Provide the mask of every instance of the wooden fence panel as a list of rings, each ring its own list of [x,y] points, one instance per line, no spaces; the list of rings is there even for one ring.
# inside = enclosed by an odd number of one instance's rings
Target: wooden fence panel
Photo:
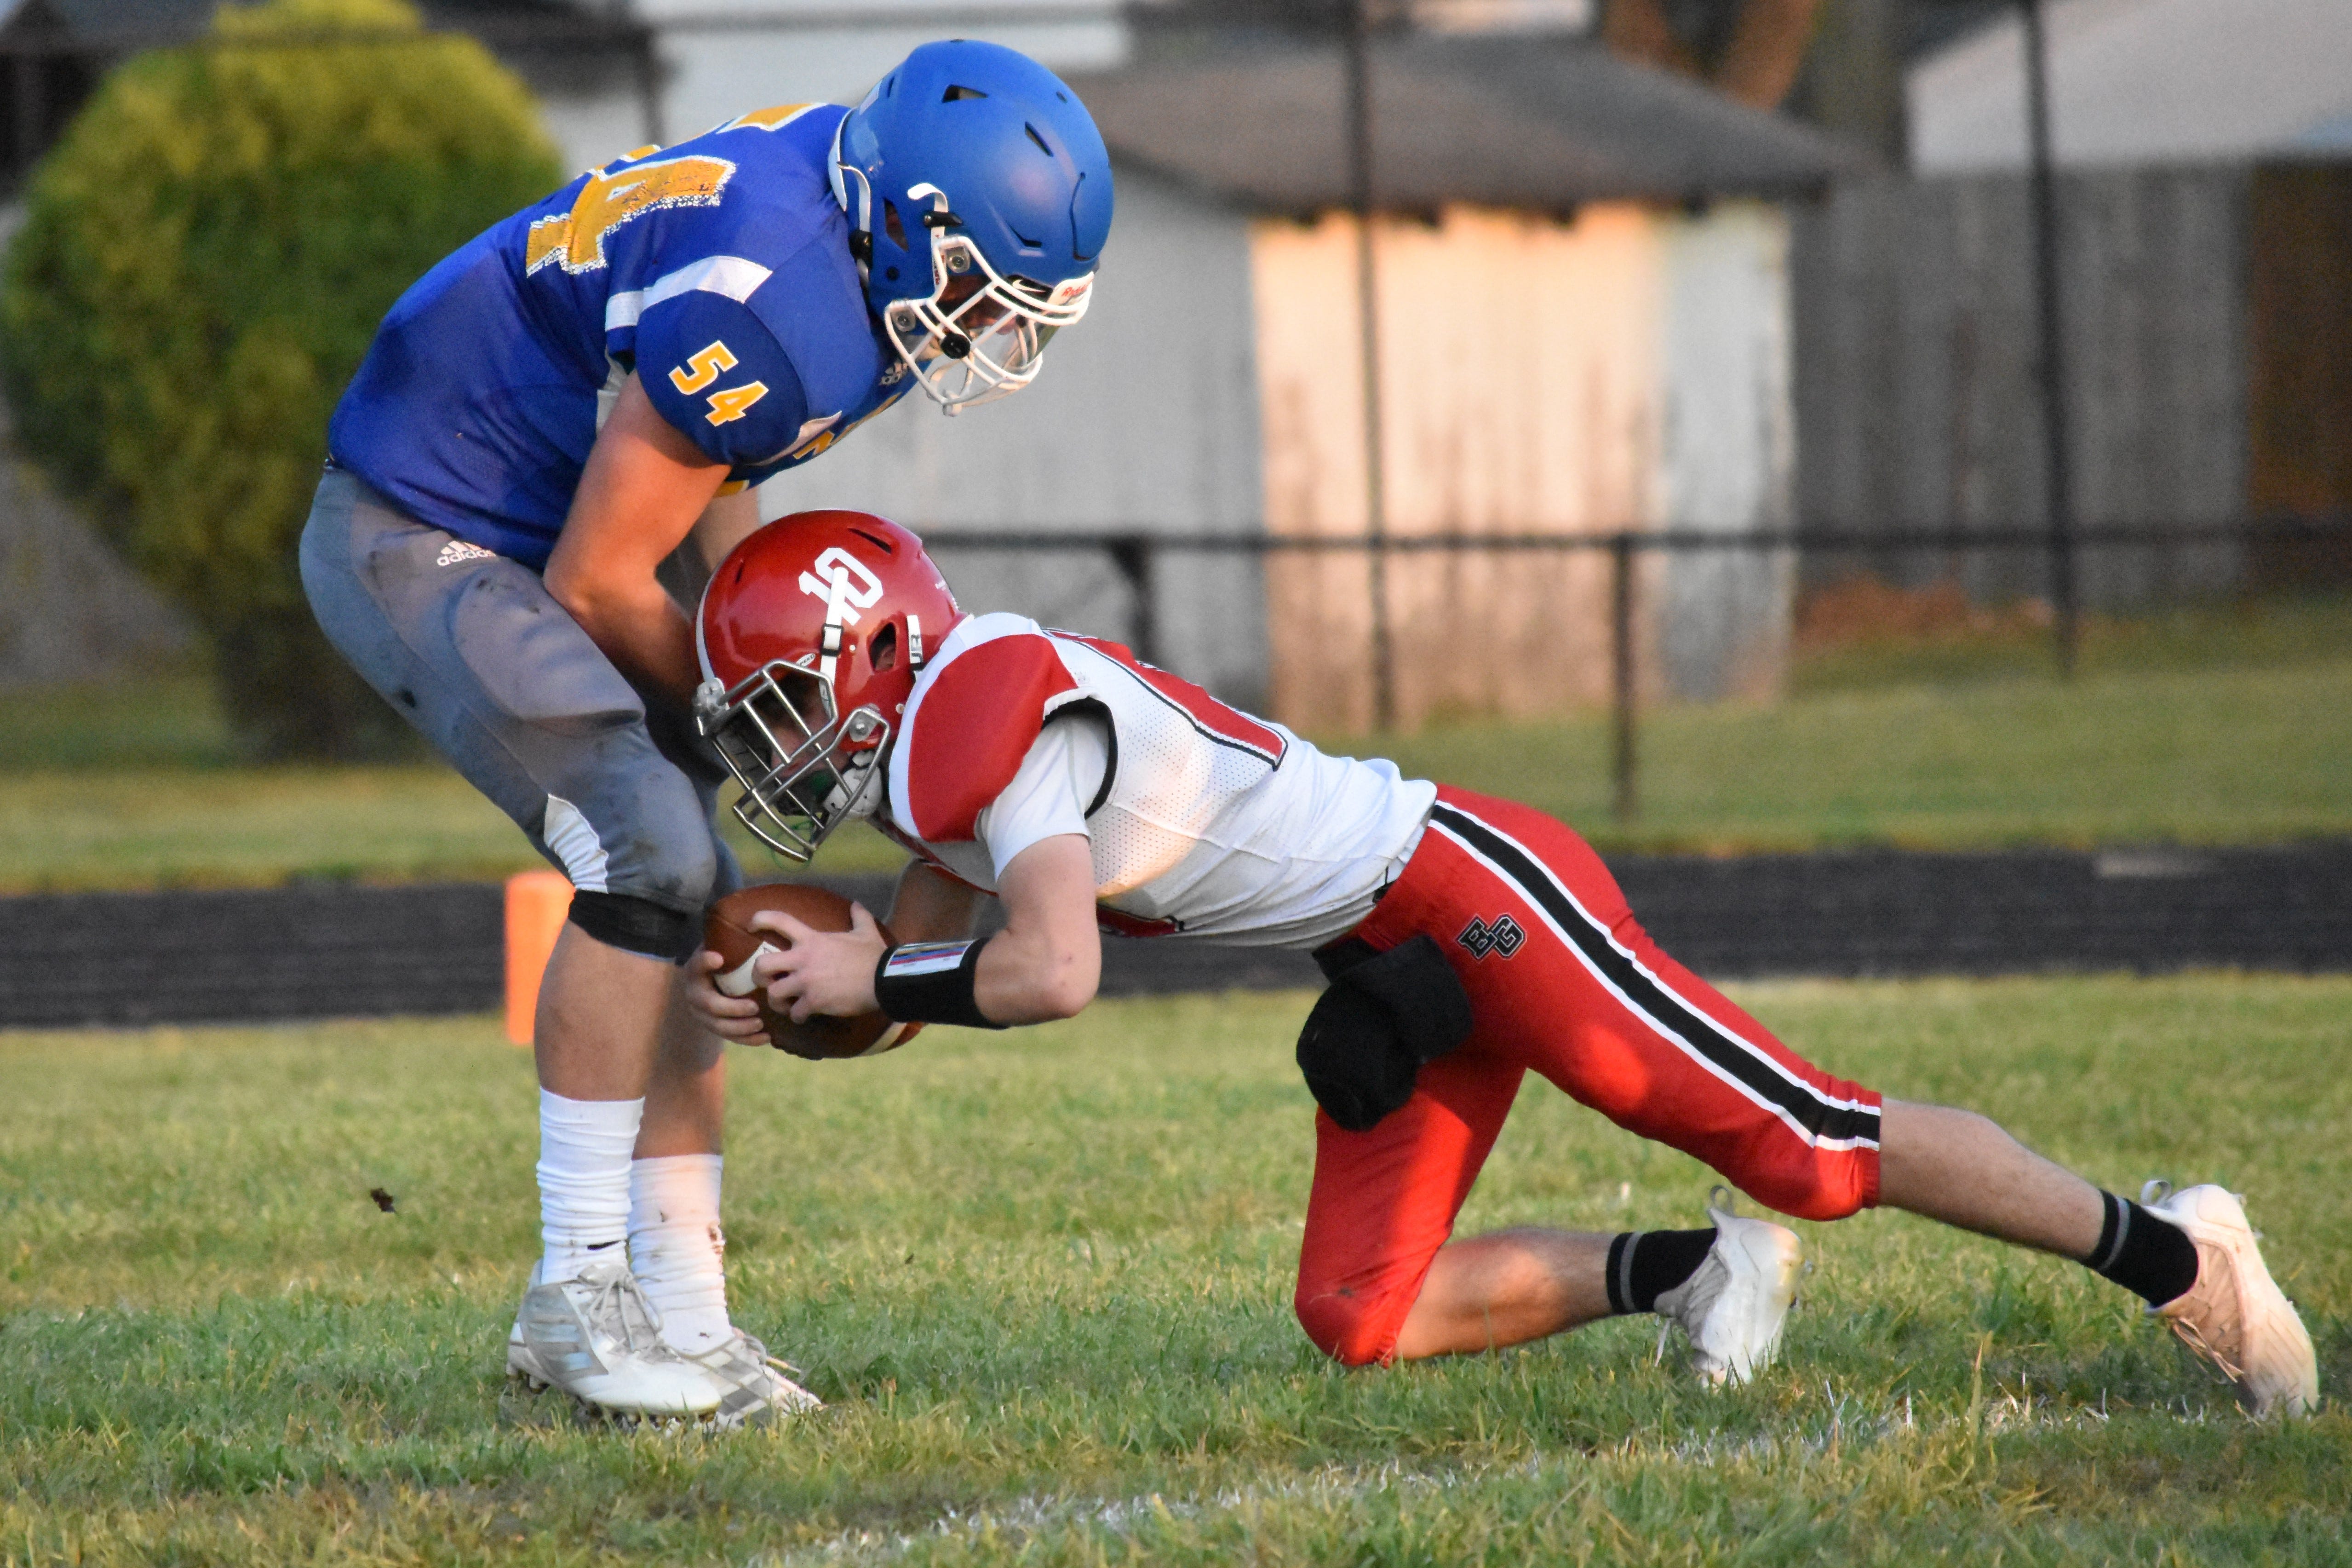
[[[1391,536],[1599,535],[1666,526],[1748,530],[1785,520],[1790,471],[1785,218],[1769,205],[1728,203],[1702,215],[1599,203],[1565,224],[1539,215],[1454,207],[1431,223],[1384,217],[1377,228],[1386,519]],[[1611,689],[1611,560],[1603,551],[1548,552],[1409,552],[1389,557],[1387,598],[1400,721],[1409,725],[1457,714],[1536,715],[1606,701]],[[1368,525],[1353,219],[1334,214],[1311,224],[1261,221],[1253,246],[1268,531],[1302,536],[1361,534]],[[1706,698],[1776,690],[1784,664],[1789,585],[1785,562],[1739,553],[1678,563],[1647,552],[1639,559],[1636,638],[1643,691]],[[1361,729],[1372,719],[1369,568],[1361,555],[1276,555],[1267,564],[1274,713],[1286,721],[1325,729]]]
[[[2249,499],[2255,515],[2352,516],[2352,165],[2283,165],[2255,171],[2250,194],[2249,293],[2251,323]],[[2263,581],[2352,582],[2352,548],[2315,542],[2267,547],[2255,571]]]
[[[2028,187],[2021,176],[2003,174],[1913,182],[1889,178],[1846,184],[1798,217],[1793,255],[1799,516],[1810,525],[1892,533],[1927,529],[2038,526],[2047,521]],[[2061,280],[2076,517],[2084,523],[2212,524],[2245,515],[2245,172],[2202,168],[2066,173],[2059,179]],[[2083,579],[2088,603],[2114,606],[2235,586],[2242,565],[2232,547],[2203,545],[2085,552]],[[1926,552],[1873,562],[1844,554],[1809,559],[1804,574],[1815,582],[1865,566],[1914,584],[1958,574],[1976,596],[1997,599],[2044,594],[2046,563],[2031,553],[1948,558]]]

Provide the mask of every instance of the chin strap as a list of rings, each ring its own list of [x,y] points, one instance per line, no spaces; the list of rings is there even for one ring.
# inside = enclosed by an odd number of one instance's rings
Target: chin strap
[[[836,787],[835,799],[847,798],[840,812],[843,820],[871,817],[880,805],[883,793],[884,770],[879,766],[881,748],[877,747],[854,769],[845,769],[843,780]]]
[[[863,171],[844,163],[841,153],[842,138],[850,116],[845,115],[837,125],[830,153],[828,173],[833,195],[851,223],[851,249],[859,272],[861,289],[869,286],[872,247],[872,195],[870,183]],[[854,174],[857,183],[857,203],[853,212],[849,199],[848,178]]]
[[[834,685],[839,655],[844,647],[844,624],[855,624],[857,617],[851,614],[848,599],[850,592],[849,574],[845,568],[836,566],[832,575],[827,598],[826,616],[821,637],[819,675],[828,688]],[[802,582],[809,583],[805,574]]]

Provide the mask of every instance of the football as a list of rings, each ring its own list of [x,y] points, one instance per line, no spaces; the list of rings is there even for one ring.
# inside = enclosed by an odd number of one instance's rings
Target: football
[[[719,954],[724,963],[713,978],[723,994],[747,996],[758,990],[752,973],[753,962],[762,952],[785,950],[791,943],[777,932],[751,930],[750,921],[761,911],[782,911],[821,931],[844,931],[851,929],[851,902],[835,892],[807,884],[780,883],[748,887],[718,901],[705,917],[705,947]],[[877,1010],[854,1016],[814,1016],[800,1025],[770,1008],[762,993],[759,997],[762,1024],[772,1047],[807,1059],[828,1059],[870,1056],[894,1049],[919,1032],[922,1024],[897,1024]],[[893,940],[885,925],[884,942]]]

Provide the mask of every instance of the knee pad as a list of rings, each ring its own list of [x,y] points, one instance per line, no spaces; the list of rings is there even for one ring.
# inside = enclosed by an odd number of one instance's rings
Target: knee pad
[[[1308,1338],[1326,1353],[1350,1368],[1386,1363],[1393,1358],[1395,1336],[1403,1314],[1387,1310],[1389,1302],[1357,1296],[1342,1289],[1309,1289],[1302,1283],[1294,1301],[1295,1311]]]
[[[570,907],[568,921],[599,942],[619,949],[675,963],[684,963],[701,946],[701,922],[698,915],[677,910],[646,899],[625,894],[575,890]]]
[[[609,866],[604,892],[575,894],[572,920],[593,936],[617,947],[680,963],[689,958],[700,946],[703,910],[730,889],[719,885],[720,859],[715,833],[699,822],[679,831],[645,834],[634,841],[625,863]]]

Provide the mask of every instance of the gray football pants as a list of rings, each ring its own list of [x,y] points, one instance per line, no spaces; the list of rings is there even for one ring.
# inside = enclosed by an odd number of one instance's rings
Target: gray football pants
[[[579,890],[644,900],[698,931],[708,901],[741,885],[740,868],[716,830],[716,789],[728,775],[683,713],[644,699],[528,568],[407,517],[350,472],[331,468],[322,479],[299,545],[300,575],[324,633],[366,681],[425,736],[451,764],[510,817]]]

